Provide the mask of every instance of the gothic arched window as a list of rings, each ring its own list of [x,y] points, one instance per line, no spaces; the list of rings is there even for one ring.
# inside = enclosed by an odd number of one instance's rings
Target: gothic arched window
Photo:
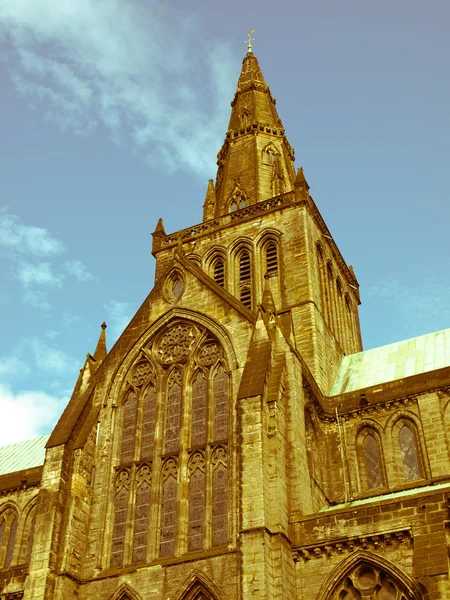
[[[362,429],[357,436],[356,441],[356,449],[359,468],[360,481],[361,489],[365,491],[380,488],[385,486],[385,475],[382,451],[380,438],[377,432],[370,426]]]
[[[403,463],[404,473],[406,481],[413,481],[422,478],[417,442],[416,437],[414,432],[410,426],[405,423],[401,428],[399,434],[399,440]]]
[[[177,465],[174,459],[169,458],[163,466],[162,475],[163,479],[162,492],[161,518],[160,535],[160,556],[171,556],[175,553],[176,531],[177,522],[176,518],[177,498],[177,484],[178,470]]]
[[[134,392],[130,391],[125,399],[123,411],[124,414],[123,419],[122,435],[121,454],[121,462],[128,462],[134,459],[134,448],[136,424],[136,413],[137,407],[136,400],[136,396]]]
[[[225,264],[223,258],[219,257],[214,260],[213,266],[213,277],[215,282],[222,287],[224,287],[225,281]]]
[[[165,431],[165,452],[173,452],[178,450],[180,429],[182,389],[182,380],[180,372],[176,369],[174,369],[169,376],[167,387],[167,405]]]
[[[139,469],[136,475],[136,489],[135,512],[134,526],[133,549],[133,553],[132,558],[133,562],[145,562],[147,554],[147,545],[150,507],[151,480],[152,476],[150,465],[144,464]]]
[[[382,464],[379,445],[377,440],[372,433],[368,433],[365,438],[363,443],[366,477],[368,489],[372,489],[382,487],[383,483]]]
[[[242,303],[246,306],[251,309],[252,305],[251,280],[251,261],[250,254],[248,250],[242,250],[239,256],[239,285],[240,299]]]
[[[111,566],[142,562],[205,549],[228,542],[228,491],[227,448],[230,408],[230,381],[222,346],[214,336],[202,326],[189,322],[178,320],[148,342],[123,379],[125,388],[119,414],[119,429],[121,435],[115,468],[110,561]],[[157,535],[151,535],[150,524],[156,529]]]
[[[265,247],[265,261],[266,273],[272,276],[278,274],[278,255],[277,246],[274,241],[269,241]]]
[[[270,144],[264,148],[262,152],[262,158],[263,164],[270,166],[274,165],[275,164],[275,160],[276,158],[279,154],[275,148],[272,144]]]
[[[234,212],[241,209],[245,208],[247,206],[248,200],[246,193],[237,185],[236,186],[231,197],[230,204],[230,212]]]
[[[13,508],[9,507],[0,514],[0,567],[8,567],[11,565],[15,543],[18,523],[18,519],[16,511]]]

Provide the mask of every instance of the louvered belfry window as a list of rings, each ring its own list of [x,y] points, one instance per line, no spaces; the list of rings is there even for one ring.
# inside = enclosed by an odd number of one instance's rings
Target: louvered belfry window
[[[224,287],[225,279],[225,267],[224,262],[222,258],[217,258],[214,264],[213,271],[214,269],[214,279],[217,284],[223,287]]]
[[[250,254],[247,250],[243,250],[239,257],[239,277],[240,299],[242,303],[246,306],[251,309],[252,305],[251,282],[251,263]]]
[[[266,258],[266,272],[270,275],[276,275],[278,271],[278,262],[277,247],[275,243],[271,241],[267,245],[265,250]]]
[[[408,425],[403,425],[399,433],[400,446],[402,455],[405,478],[408,481],[413,481],[421,478],[421,472],[416,438],[414,433]]]
[[[373,434],[369,433],[365,438],[363,444],[367,485],[368,489],[373,489],[382,487],[383,483],[382,466],[380,451],[378,442]]]
[[[227,543],[229,534],[228,451],[229,422],[231,410],[230,377],[223,347],[215,336],[203,326],[177,318],[147,342],[126,374],[121,376],[124,386],[118,421],[120,435],[113,484],[112,520],[110,565],[116,567],[209,549]]]

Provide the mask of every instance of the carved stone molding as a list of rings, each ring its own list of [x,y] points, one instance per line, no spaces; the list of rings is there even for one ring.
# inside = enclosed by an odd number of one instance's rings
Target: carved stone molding
[[[312,559],[318,559],[327,556],[331,556],[335,554],[343,554],[352,552],[358,549],[366,550],[370,549],[377,550],[383,548],[392,548],[404,543],[412,543],[412,532],[410,528],[403,529],[386,532],[360,535],[325,541],[320,543],[294,547],[292,553],[294,561],[302,560],[306,562]]]

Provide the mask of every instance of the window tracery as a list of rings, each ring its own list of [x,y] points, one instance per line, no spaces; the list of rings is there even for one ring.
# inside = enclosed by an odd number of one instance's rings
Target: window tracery
[[[206,465],[204,457],[200,451],[196,451],[190,457],[188,466],[189,470],[189,488],[188,492],[189,512],[188,550],[199,550],[203,549],[206,500],[206,485],[205,471]]]
[[[229,205],[230,205],[230,212],[234,212],[238,210],[242,209],[246,207],[248,203],[248,198],[246,193],[237,185],[236,186],[231,197]]]
[[[129,469],[122,469],[117,474],[115,484],[114,519],[114,523],[112,539],[111,566],[119,566],[123,564],[125,545],[125,537],[127,520],[128,506],[128,501],[131,481]]]
[[[228,537],[227,532],[228,520],[227,522],[228,506],[227,464],[227,454],[226,450],[222,445],[215,449],[212,459],[213,470],[212,519],[212,546],[218,546],[226,543]]]
[[[160,557],[171,556],[175,553],[176,528],[177,488],[178,467],[174,458],[170,458],[163,464],[162,475],[163,479],[162,496],[161,522],[160,533]]]
[[[181,413],[182,381],[181,373],[178,369],[174,369],[170,374],[168,381],[167,406],[165,433],[165,452],[172,452],[178,450],[180,429]]]
[[[342,583],[339,584],[330,597],[331,600],[359,600],[363,599],[372,600],[412,600],[412,596],[408,593],[403,585],[386,570],[375,565],[364,563],[356,568],[347,575]]]
[[[222,346],[208,330],[190,322],[177,320],[160,334],[153,337],[140,352],[140,356],[124,378],[125,393],[119,415],[121,434],[114,485],[113,522],[111,537],[111,566],[119,566],[128,562],[143,562],[156,556],[165,557],[174,555],[175,551],[184,553],[226,543],[228,534],[227,465],[226,459],[230,394],[229,389],[230,381]],[[151,515],[157,515],[159,536],[152,536],[149,525]],[[152,465],[161,464],[163,465],[156,475],[152,474]],[[179,506],[186,506],[187,511],[180,514]],[[152,498],[158,499],[157,504],[152,506]]]
[[[277,150],[273,145],[274,144],[270,144],[264,148],[262,152],[262,158],[263,164],[270,166],[273,166],[275,163],[276,157],[280,156]]]

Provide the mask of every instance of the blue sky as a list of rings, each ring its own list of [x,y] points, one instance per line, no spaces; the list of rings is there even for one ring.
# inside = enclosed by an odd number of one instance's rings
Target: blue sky
[[[0,409],[4,425],[0,445],[50,431],[68,399],[87,352],[94,352],[102,321],[106,319],[109,348],[152,287],[154,272],[150,234],[161,216],[169,233],[199,222],[208,179],[216,176],[216,154],[224,138],[249,26],[255,28],[254,50],[271,89],[299,166],[303,166],[315,200],[348,263],[354,266],[362,291],[361,321],[365,349],[450,327],[449,241],[450,83],[450,5],[447,0],[405,0],[296,2],[183,0],[7,0],[0,5],[0,341]]]

